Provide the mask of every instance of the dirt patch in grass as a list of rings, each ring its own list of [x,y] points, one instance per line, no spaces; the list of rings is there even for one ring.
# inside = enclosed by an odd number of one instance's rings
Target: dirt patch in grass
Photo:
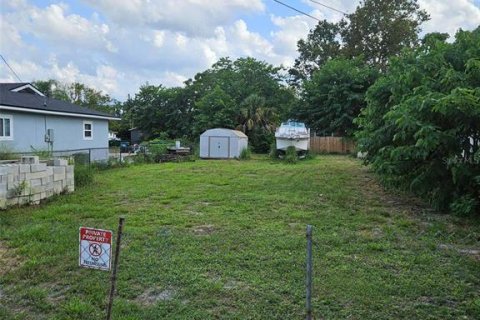
[[[208,235],[213,233],[216,229],[214,225],[208,224],[206,225],[201,225],[193,227],[192,230],[196,235]]]
[[[444,250],[451,251],[455,251],[460,254],[468,256],[478,261],[480,261],[480,249],[478,248],[461,248],[457,246],[448,244],[440,244],[438,247],[439,249]]]
[[[47,301],[54,305],[58,305],[65,300],[65,298],[71,286],[59,284],[53,283],[55,284],[47,284],[43,286],[42,286],[48,293],[47,297]]]
[[[136,301],[140,304],[145,306],[149,306],[154,305],[159,302],[162,301],[169,301],[173,299],[177,291],[171,288],[168,289],[155,287],[153,288],[149,288],[136,298]]]
[[[373,200],[380,201],[381,205],[385,207],[390,208],[395,212],[423,213],[427,211],[430,212],[434,211],[419,199],[406,194],[402,194],[398,191],[393,192],[389,192],[373,177],[371,175],[365,167],[360,171],[364,174],[359,177],[362,187],[358,189],[362,194],[362,198],[369,202]]]
[[[370,229],[363,229],[358,231],[357,234],[357,235],[361,237],[369,240],[373,240],[378,239],[383,237],[383,231],[379,228],[374,228]]]
[[[9,272],[17,269],[17,268],[21,266],[22,262],[19,256],[16,255],[13,249],[9,248],[3,241],[0,241],[0,276],[2,276]]]

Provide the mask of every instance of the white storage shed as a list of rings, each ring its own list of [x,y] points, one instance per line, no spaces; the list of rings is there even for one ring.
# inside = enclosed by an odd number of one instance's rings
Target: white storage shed
[[[235,130],[220,128],[216,128],[214,129],[210,129],[201,134],[200,139],[200,158],[206,158],[225,159],[232,158],[238,158],[242,150],[248,147],[248,137],[243,132]]]

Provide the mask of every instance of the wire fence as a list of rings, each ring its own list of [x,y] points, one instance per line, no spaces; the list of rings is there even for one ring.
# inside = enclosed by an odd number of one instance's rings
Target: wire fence
[[[122,152],[120,148],[110,147],[108,148],[94,148],[76,149],[62,150],[44,151],[10,152],[1,156],[3,160],[11,160],[13,161],[19,159],[23,156],[38,156],[42,159],[62,158],[73,159],[76,164],[90,164],[94,162],[105,162],[111,160],[115,160],[120,162],[124,161],[126,157],[130,155],[130,153]]]

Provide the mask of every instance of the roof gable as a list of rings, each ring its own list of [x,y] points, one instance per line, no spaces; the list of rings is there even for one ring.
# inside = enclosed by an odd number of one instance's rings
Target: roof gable
[[[10,89],[10,91],[15,92],[21,93],[36,94],[42,96],[42,97],[45,96],[45,95],[32,85],[30,83],[22,84],[20,83],[18,87]]]

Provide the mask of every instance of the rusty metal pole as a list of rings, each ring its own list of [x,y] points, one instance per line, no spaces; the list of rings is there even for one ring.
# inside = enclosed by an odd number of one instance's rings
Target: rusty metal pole
[[[306,233],[307,243],[307,248],[306,271],[306,320],[313,320],[312,311],[311,299],[312,291],[312,270],[313,266],[312,261],[312,225],[307,225]]]
[[[107,309],[107,313],[106,320],[111,320],[111,313],[112,309],[116,283],[117,273],[121,243],[121,239],[122,235],[124,221],[125,219],[124,217],[120,217],[119,220],[118,230],[116,243],[115,254],[113,265],[113,267],[111,277],[111,287],[109,296],[109,300]]]

